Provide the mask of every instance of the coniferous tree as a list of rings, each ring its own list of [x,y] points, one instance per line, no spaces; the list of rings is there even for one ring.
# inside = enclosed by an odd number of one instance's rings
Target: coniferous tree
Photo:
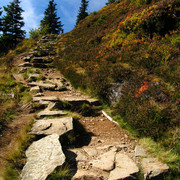
[[[58,4],[54,3],[54,0],[50,0],[49,3],[48,7],[45,11],[44,13],[44,17],[42,21],[41,22],[41,27],[46,27],[47,29],[47,33],[52,34],[59,34],[61,30],[63,33],[63,28],[62,30],[63,25],[61,24],[60,17],[57,17],[57,12],[56,5]]]
[[[0,6],[0,34],[2,30],[2,21],[1,17],[2,13],[1,8]]]
[[[107,0],[109,1],[105,4],[108,5],[109,5],[115,2],[117,0]]]
[[[81,0],[81,5],[79,11],[79,13],[77,17],[76,26],[80,21],[81,20],[88,16],[88,13],[86,12],[88,5],[89,1],[85,0]]]
[[[20,1],[18,0],[13,0],[7,7],[3,7],[6,14],[2,19],[3,30],[3,36],[2,38],[6,40],[8,44],[8,47],[11,48],[15,47],[19,41],[21,41],[25,36],[25,31],[21,29],[24,25],[22,14],[23,10],[19,5],[20,5]]]

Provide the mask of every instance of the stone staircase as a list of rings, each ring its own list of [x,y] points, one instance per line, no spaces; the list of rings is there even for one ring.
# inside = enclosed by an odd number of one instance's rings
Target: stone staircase
[[[154,178],[163,179],[163,174],[167,172],[169,168],[166,164],[163,164],[154,158],[150,158],[142,147],[138,145],[137,141],[135,139],[131,139],[129,134],[124,130],[120,129],[116,124],[109,120],[109,118],[105,113],[101,113],[91,116],[83,116],[78,123],[69,115],[61,103],[65,102],[76,109],[82,105],[85,104],[92,107],[98,106],[99,100],[90,98],[74,90],[70,83],[64,79],[64,78],[61,74],[57,73],[53,67],[54,55],[54,46],[58,37],[55,34],[50,36],[43,36],[38,42],[38,46],[29,52],[26,56],[22,56],[23,63],[18,65],[18,70],[14,77],[18,82],[21,78],[20,82],[29,87],[30,92],[33,96],[32,103],[45,108],[38,112],[37,111],[36,119],[29,133],[37,136],[37,140],[30,145],[26,152],[27,161],[20,176],[22,180],[44,180],[58,167],[62,166],[67,161],[73,163],[72,180],[82,180],[86,179],[93,180],[104,180],[135,179],[139,179],[138,175],[141,168],[145,179],[152,179]],[[77,136],[76,143],[78,144],[66,144],[61,143],[61,138],[73,132]],[[81,129],[77,126],[82,126],[84,130],[77,135],[77,131]],[[25,72],[28,76],[26,79],[22,80],[23,75]],[[35,107],[33,110],[38,111]]]

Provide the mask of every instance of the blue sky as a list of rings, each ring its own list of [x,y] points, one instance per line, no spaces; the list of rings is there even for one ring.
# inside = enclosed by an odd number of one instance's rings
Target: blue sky
[[[20,6],[23,8],[24,12],[22,15],[24,18],[25,26],[22,28],[25,29],[27,33],[26,35],[28,35],[29,30],[33,28],[37,28],[40,24],[40,20],[42,20],[44,15],[43,14],[45,10],[48,6],[49,0],[21,0],[21,2]],[[70,31],[74,28],[81,1],[82,0],[55,0],[58,16],[58,17],[62,18],[60,19],[63,25],[64,23],[64,32],[66,32]],[[88,12],[91,13],[89,12],[97,11],[103,7],[108,0],[89,0]],[[6,6],[10,2],[12,2],[12,0],[0,0],[0,7]]]

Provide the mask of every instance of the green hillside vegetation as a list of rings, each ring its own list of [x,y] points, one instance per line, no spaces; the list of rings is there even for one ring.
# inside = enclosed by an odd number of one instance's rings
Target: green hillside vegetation
[[[62,35],[59,41],[57,52],[59,56],[56,61],[56,65],[61,72],[68,78],[75,87],[92,93],[99,98],[110,105],[110,111],[114,118],[123,126],[132,130],[135,135],[141,137],[149,137],[158,142],[164,147],[176,153],[180,153],[179,144],[179,120],[178,122],[179,112],[178,105],[179,89],[178,85],[179,79],[179,55],[180,39],[179,26],[180,2],[177,0],[162,0],[158,1],[136,0],[121,0],[104,7],[100,11],[92,13],[78,24],[77,27],[70,32]],[[111,104],[109,100],[109,93],[114,84],[122,84],[121,95],[115,104]]]

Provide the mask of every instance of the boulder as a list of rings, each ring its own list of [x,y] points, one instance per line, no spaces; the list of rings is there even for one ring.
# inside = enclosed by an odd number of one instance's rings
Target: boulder
[[[46,110],[39,112],[37,115],[38,118],[42,118],[50,116],[56,116],[54,117],[66,115],[68,114],[62,111],[50,111],[46,109]]]
[[[59,135],[60,136],[72,130],[73,130],[73,121],[72,117],[67,117],[65,118],[53,119],[39,120],[35,122],[31,130],[30,134],[39,135],[49,135],[54,134],[54,133]]]
[[[111,171],[113,169],[114,169],[115,158],[116,152],[117,151],[111,150],[105,153],[100,155],[97,159],[90,162],[90,164],[93,166],[91,167],[102,169],[100,170]]]
[[[132,159],[131,159],[126,155],[119,152],[119,153],[116,154],[115,163],[116,161],[116,168],[112,171],[111,171],[109,176],[109,180],[116,180],[129,178],[130,179],[132,178],[133,179],[132,175],[134,175],[139,172],[139,170],[137,166]]]
[[[53,134],[44,138],[33,143],[26,151],[27,161],[24,167],[23,168],[21,175],[21,179],[24,180],[45,180],[47,177],[49,175],[54,171],[56,167],[63,165],[65,161],[65,156],[62,150],[61,143],[60,145],[59,139],[59,135],[55,134]]]
[[[157,159],[153,158],[146,158],[142,159],[141,163],[142,169],[144,176],[145,179],[152,179],[154,178],[161,179],[161,176],[163,176],[163,174],[168,172],[169,168],[167,165],[160,162]]]

